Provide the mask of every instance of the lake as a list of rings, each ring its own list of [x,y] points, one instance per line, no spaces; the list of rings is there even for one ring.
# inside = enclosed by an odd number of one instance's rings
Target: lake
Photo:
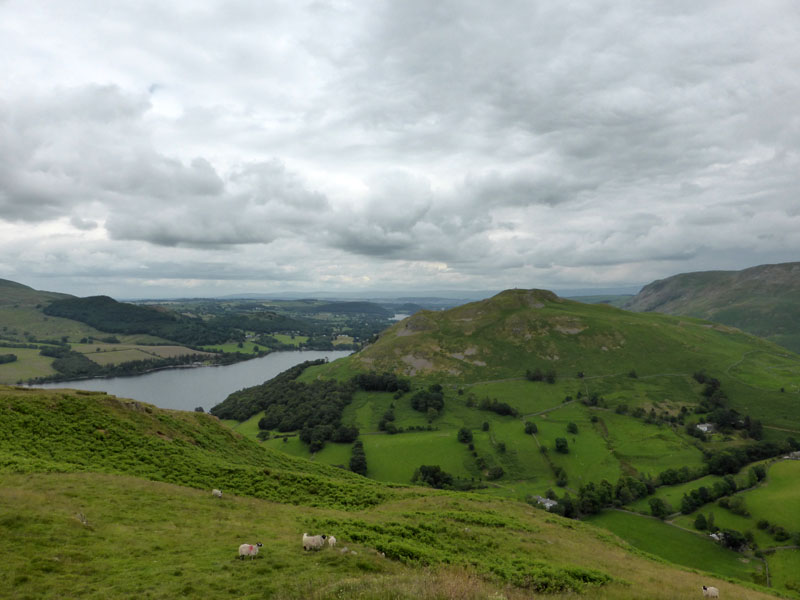
[[[69,381],[33,386],[41,388],[69,388],[94,391],[104,391],[115,396],[128,398],[152,404],[162,408],[192,411],[197,407],[202,407],[207,413],[210,408],[224,400],[229,394],[240,389],[260,384],[301,362],[326,358],[330,361],[349,355],[352,351],[288,351],[271,353],[265,356],[226,366],[168,369],[137,376]]]

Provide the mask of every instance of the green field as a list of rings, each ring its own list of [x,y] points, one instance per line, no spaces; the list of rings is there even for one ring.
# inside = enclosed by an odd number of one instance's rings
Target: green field
[[[287,345],[292,345],[297,346],[308,341],[308,336],[283,334],[274,333],[270,335],[280,342]]]
[[[683,483],[670,486],[662,486],[658,488],[653,496],[639,499],[626,506],[627,509],[649,515],[650,511],[649,500],[654,497],[659,498],[667,502],[676,513],[680,508],[680,504],[684,494],[688,494],[692,490],[697,489],[704,486],[710,489],[715,482],[722,480],[722,476],[712,475],[708,475],[697,479]],[[739,476],[738,480],[744,479]]]
[[[692,533],[667,524],[657,519],[619,511],[611,510],[591,518],[588,522],[610,530],[635,547],[673,563],[745,581],[763,582],[763,568],[760,561],[745,559],[737,553],[722,547],[707,537]]]
[[[258,352],[254,349],[257,347],[262,351],[269,350],[265,346],[256,344],[250,341],[241,342],[241,348],[238,342],[232,342],[224,344],[208,345],[203,346],[203,349],[209,351],[231,353],[255,354]]]
[[[766,518],[772,523],[780,525],[793,532],[800,532],[800,474],[800,460],[787,460],[774,463],[768,470],[766,483],[753,490],[741,493],[749,510],[757,518]]]
[[[14,354],[18,357],[17,361],[10,363],[0,364],[0,383],[14,383],[27,380],[36,377],[52,375],[57,372],[51,366],[53,359],[48,357],[41,356],[38,349],[12,348],[0,348],[0,353],[5,354],[10,353]]]
[[[698,511],[706,516],[713,512],[716,526],[723,529],[727,528],[742,532],[751,532],[756,543],[762,548],[794,544],[792,540],[778,541],[768,531],[759,529],[757,525],[758,521],[764,519],[771,524],[782,526],[790,533],[800,532],[800,487],[796,484],[800,479],[800,461],[787,460],[772,463],[768,469],[767,479],[756,488],[738,493],[744,500],[749,516],[738,515],[718,505],[718,502],[707,504],[691,514],[677,517],[675,523],[684,527],[693,529]],[[692,482],[679,487],[690,489],[700,486],[696,483]],[[744,486],[744,473],[737,476],[737,482]],[[638,510],[643,507],[640,500],[635,506]],[[678,505],[672,505],[677,509]]]
[[[769,566],[772,587],[785,590],[791,590],[796,598],[800,598],[800,550],[796,549],[790,550],[781,550],[767,555],[767,559]]]

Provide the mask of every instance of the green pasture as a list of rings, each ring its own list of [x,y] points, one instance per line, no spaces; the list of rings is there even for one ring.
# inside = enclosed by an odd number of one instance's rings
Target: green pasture
[[[790,533],[800,532],[800,488],[797,483],[800,479],[800,461],[777,461],[769,467],[767,479],[756,488],[738,493],[744,500],[749,516],[737,515],[722,507],[716,502],[707,504],[689,515],[681,515],[675,519],[675,523],[684,527],[693,528],[698,511],[706,516],[713,511],[716,526],[722,529],[728,528],[743,532],[749,531],[753,533],[756,543],[762,548],[791,544],[791,541],[777,541],[768,531],[757,529],[757,522],[762,519],[783,527]],[[737,484],[744,485],[744,473],[737,477]],[[692,490],[700,485],[682,484]],[[680,497],[678,503],[672,506],[678,510]]]
[[[256,440],[259,432],[258,423],[260,419],[264,416],[264,411],[260,411],[245,421],[241,422],[233,420],[223,420],[224,425],[225,424],[239,433],[244,436],[251,439]]]
[[[348,345],[354,343],[354,337],[347,335],[337,335],[332,342],[334,346],[347,344]]]
[[[506,474],[503,480],[514,480],[520,483],[524,482],[530,484],[527,488],[535,489],[535,493],[542,494],[550,487],[554,486],[554,479],[552,471],[545,457],[541,452],[534,436],[524,433],[524,424],[521,420],[504,419],[491,422],[489,432],[475,433],[475,437],[488,437],[491,443],[491,449],[495,459],[503,468]],[[497,447],[498,442],[503,442],[506,447],[506,452],[498,452]]]
[[[307,459],[311,457],[309,446],[301,441],[297,435],[293,435],[290,437],[273,437],[263,442],[264,446],[281,451],[292,456],[301,457]]]
[[[550,460],[556,465],[565,469],[568,475],[568,487],[574,489],[590,481],[599,482],[604,479],[615,483],[623,473],[620,463],[609,451],[602,429],[591,422],[588,408],[574,402],[534,419],[539,431],[536,435],[540,444],[547,447]],[[569,454],[562,454],[555,451],[555,440],[560,437],[564,438],[568,441]],[[578,434],[567,433],[566,427],[569,422],[574,422],[578,427]]]
[[[745,581],[762,581],[762,567],[760,561],[754,560],[743,562],[742,555],[724,548],[706,536],[692,533],[665,523],[657,519],[614,510],[609,510],[590,518],[588,522],[611,531],[635,547],[676,564],[709,572],[720,576],[736,578]]]
[[[288,438],[278,437],[273,437],[263,442],[263,446],[284,452],[290,455],[333,466],[343,466],[349,470],[349,463],[352,452],[352,443],[337,443],[327,442],[322,449],[313,455],[310,453],[308,445],[302,442],[296,434]]]
[[[309,338],[306,336],[298,335],[292,336],[288,334],[279,334],[269,334],[278,341],[284,344],[289,345],[299,346],[301,343],[305,343]]]
[[[251,341],[240,342],[243,346],[239,347],[238,342],[232,342],[223,344],[209,345],[201,346],[205,350],[217,352],[234,353],[238,352],[244,354],[256,354],[256,346],[262,351],[269,350],[269,348],[263,345],[256,344]]]
[[[755,388],[775,391],[783,387],[787,392],[796,394],[800,392],[800,367],[797,360],[797,355],[776,347],[776,352],[766,351],[758,351],[748,352],[736,363],[730,366],[727,372],[734,377]]]
[[[475,395],[477,402],[486,397],[504,402],[512,406],[522,415],[528,415],[540,412],[560,405],[566,396],[570,395],[574,397],[578,387],[577,380],[560,380],[553,384],[549,384],[542,382],[532,382],[525,379],[488,382],[482,382],[463,387],[465,395]]]
[[[409,483],[415,470],[422,465],[438,465],[445,471],[457,477],[470,479],[477,476],[473,458],[466,445],[458,442],[455,431],[438,431],[436,432],[415,432],[392,435],[384,434],[366,435],[359,438],[363,441],[368,467],[367,475],[372,479],[385,482]]]
[[[780,589],[785,592],[787,589],[794,598],[800,598],[800,550],[795,549],[777,550],[767,555],[772,587]]]
[[[0,306],[0,336],[27,343],[27,334],[38,339],[60,339],[65,336],[72,342],[88,336],[97,337],[106,337],[110,335],[80,322],[58,317],[47,316],[32,306],[17,306]]]
[[[642,473],[655,475],[669,468],[677,469],[683,466],[693,468],[703,466],[703,454],[687,438],[668,425],[648,424],[642,420],[608,411],[597,411],[596,413],[608,433],[609,444],[620,460]]]
[[[0,364],[0,383],[11,384],[21,381],[25,381],[31,378],[46,376],[55,374],[56,372],[52,367],[53,358],[41,356],[38,349],[12,348],[0,348],[0,354],[14,354],[19,358],[15,362]]]
[[[680,504],[684,494],[687,494],[693,490],[704,486],[711,489],[715,482],[722,480],[722,477],[717,475],[707,475],[707,476],[687,482],[671,486],[662,486],[656,489],[655,495],[639,499],[627,505],[628,509],[645,514],[650,514],[649,500],[654,497],[662,499],[668,503],[676,512],[680,509]],[[738,476],[737,481],[737,485],[742,478]],[[704,512],[701,508],[700,512]]]
[[[757,519],[752,516],[742,516],[733,513],[729,510],[719,506],[718,502],[714,502],[705,505],[689,515],[680,515],[672,521],[677,525],[695,531],[694,522],[699,512],[707,518],[713,513],[715,526],[721,529],[730,529],[745,533],[749,531],[753,534],[755,542],[762,548],[777,545],[772,536],[756,527]],[[697,532],[708,536],[709,531]]]
[[[800,532],[800,461],[794,460],[787,460],[773,463],[768,470],[766,482],[757,488],[742,493],[747,507],[756,519],[764,518],[772,523],[782,526],[791,532]],[[776,543],[772,545],[782,545]]]

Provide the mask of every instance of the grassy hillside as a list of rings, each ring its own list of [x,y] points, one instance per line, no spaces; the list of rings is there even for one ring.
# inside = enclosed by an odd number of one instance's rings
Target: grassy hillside
[[[416,376],[431,376],[448,381],[473,382],[523,376],[528,369],[554,370],[558,377],[574,377],[579,371],[589,377],[636,371],[640,376],[679,372],[690,372],[700,369],[719,371],[753,351],[780,353],[776,347],[727,327],[697,320],[653,314],[632,313],[604,305],[593,305],[566,300],[543,290],[508,290],[492,298],[439,312],[422,311],[388,329],[377,341],[339,366],[358,371],[389,371]]]
[[[579,590],[594,598],[696,598],[701,585],[717,585],[726,598],[771,598],[754,586],[662,564],[594,527],[554,516],[521,503],[452,492],[389,487],[342,471],[275,453],[235,434],[209,415],[161,410],[151,406],[97,394],[0,388],[0,577],[6,593],[15,598],[108,597],[167,598],[183,597],[268,598],[526,598],[540,592],[570,598]],[[339,547],[308,553],[299,544],[303,531],[336,535]],[[256,560],[237,561],[239,543],[265,543]],[[212,486],[225,490],[221,501],[208,492]],[[751,577],[744,571],[728,576]]]
[[[752,334],[767,338],[796,352],[800,352],[800,262],[758,266],[740,271],[718,271],[687,273],[654,282],[644,287],[638,295],[625,304],[625,308],[636,311],[654,311],[668,314],[692,316],[737,327]]]
[[[585,487],[607,482],[615,489],[626,476],[656,485],[656,491],[639,500],[616,497],[615,502],[650,514],[650,499],[662,499],[678,511],[684,484],[687,490],[723,479],[712,459],[756,448],[767,449],[745,463],[776,454],[792,446],[788,438],[800,439],[800,356],[735,329],[689,318],[632,313],[610,307],[569,302],[547,292],[512,290],[488,300],[440,312],[421,312],[387,330],[376,343],[345,359],[307,369],[297,380],[310,384],[325,377],[348,381],[358,372],[387,371],[411,377],[410,393],[358,390],[341,414],[342,425],[358,427],[366,454],[368,476],[379,481],[409,483],[420,465],[434,464],[461,480],[486,486],[475,494],[524,500],[554,489],[560,499],[570,496],[581,503]],[[730,575],[732,566],[745,565],[748,573],[762,560],[731,553],[696,534],[687,534],[702,546],[686,552],[683,561],[702,569],[719,563],[720,573]],[[737,427],[724,427],[700,439],[694,424],[717,418],[708,404],[711,391],[697,376],[703,370],[717,381]],[[264,445],[321,463],[348,464],[341,445],[330,443],[314,453],[296,437],[285,440],[273,435]],[[444,407],[432,416],[413,409],[410,398],[433,382],[444,383]],[[667,528],[675,543],[659,544],[657,536],[647,549],[671,561],[683,542],[675,529]],[[721,562],[691,562],[710,543],[726,559]],[[689,483],[673,486],[661,483],[670,471],[683,472]],[[482,408],[489,400],[510,406],[511,414],[499,414]],[[780,504],[778,486],[769,485],[765,507]],[[741,424],[758,419],[763,426],[752,439]],[[255,437],[260,413],[241,427]],[[747,488],[748,471],[727,470]],[[727,526],[745,533],[755,524],[725,522]],[[391,413],[396,434],[385,431],[386,414]],[[458,442],[462,428],[473,436],[469,444]],[[795,517],[786,528],[800,532],[800,521]],[[567,453],[556,451],[559,438],[567,442]],[[622,536],[635,531],[636,525],[618,530]]]

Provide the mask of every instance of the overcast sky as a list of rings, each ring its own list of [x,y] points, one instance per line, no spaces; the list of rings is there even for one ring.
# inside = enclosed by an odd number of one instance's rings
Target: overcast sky
[[[218,295],[245,292],[544,288],[558,290],[636,286],[680,272],[739,268],[800,259],[800,4],[795,0],[476,1],[420,0],[210,1],[0,0],[0,276],[40,289],[121,298]]]

